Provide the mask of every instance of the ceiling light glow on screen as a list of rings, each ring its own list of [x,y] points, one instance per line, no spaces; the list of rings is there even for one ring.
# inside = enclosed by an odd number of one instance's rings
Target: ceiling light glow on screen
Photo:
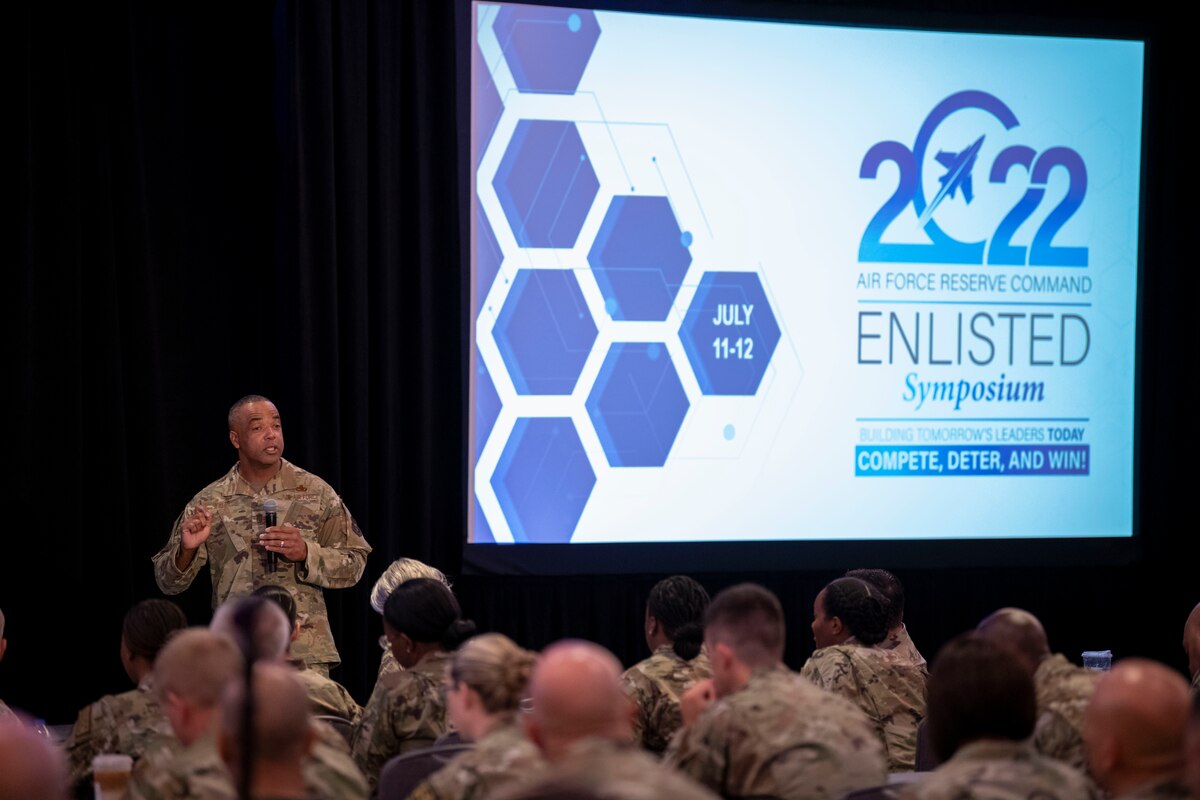
[[[1136,326],[1144,43],[1135,41],[839,27],[476,2],[472,8],[471,185],[472,333],[469,542],[479,544],[813,540],[1129,537],[1133,532]]]

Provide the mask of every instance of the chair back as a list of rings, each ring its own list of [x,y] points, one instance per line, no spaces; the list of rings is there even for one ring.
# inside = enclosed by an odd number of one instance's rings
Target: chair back
[[[471,749],[472,744],[451,744],[449,745],[438,745],[396,756],[389,760],[382,769],[379,784],[379,800],[404,800],[428,777],[438,771],[458,755]]]

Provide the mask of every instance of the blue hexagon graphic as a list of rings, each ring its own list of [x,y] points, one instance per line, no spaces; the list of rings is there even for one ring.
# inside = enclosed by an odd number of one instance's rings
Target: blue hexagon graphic
[[[669,354],[661,343],[619,343],[611,346],[585,405],[610,465],[614,467],[661,467],[666,461],[690,405]]]
[[[477,364],[477,373],[474,387],[475,393],[475,456],[478,460],[502,408],[502,402],[495,388],[494,384],[484,363],[480,359]]]
[[[516,126],[493,181],[493,185],[517,243],[522,247],[539,248],[570,248],[574,246],[581,227],[599,188],[599,184],[575,124],[569,121],[537,120],[520,120]]]
[[[503,258],[503,254],[493,232],[490,222],[480,206],[477,206],[476,213],[475,246],[476,274],[475,293],[475,310],[476,316],[482,310],[484,302],[499,271]]]
[[[667,197],[654,196],[618,196],[613,198],[587,258],[605,299],[605,306],[614,320],[662,321],[666,319],[691,261],[691,255]]]
[[[492,25],[519,92],[570,94],[575,92],[599,37],[600,29],[594,13],[588,10],[516,5],[504,5]]]
[[[503,110],[503,102],[477,43],[472,51],[473,93],[475,100],[472,112],[472,142],[474,157],[473,164],[478,165],[480,159],[486,150]]]
[[[517,392],[523,395],[564,395],[572,393],[582,368],[597,336],[597,328],[589,313],[577,280],[571,270],[527,270],[518,272],[492,332]]]
[[[491,479],[492,485],[517,543],[565,543],[570,541],[595,483],[595,476],[571,418],[519,418],[516,423]]]
[[[757,274],[748,272],[710,272],[703,275],[680,330],[681,340],[701,389],[705,395],[755,395],[780,337],[780,330]]]

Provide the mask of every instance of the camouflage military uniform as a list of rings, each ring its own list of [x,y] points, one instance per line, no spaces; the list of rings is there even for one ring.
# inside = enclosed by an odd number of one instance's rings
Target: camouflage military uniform
[[[1036,671],[1034,677],[1038,714],[1033,743],[1039,753],[1062,761],[1078,769],[1086,769],[1087,761],[1082,735],[1084,713],[1100,674],[1072,664],[1061,653],[1043,658]]]
[[[1188,800],[1191,796],[1182,775],[1177,774],[1168,778],[1159,780],[1142,786],[1118,796],[1115,800]]]
[[[953,757],[924,778],[905,786],[901,793],[901,800],[1071,800],[1099,800],[1097,790],[1086,777],[1074,769],[1056,760],[1039,755],[1025,742],[977,741],[961,747]]]
[[[345,688],[340,684],[312,669],[308,669],[302,660],[293,660],[291,665],[297,669],[296,673],[308,696],[311,704],[310,708],[313,714],[336,716],[357,724],[361,716],[362,709]]]
[[[178,594],[187,588],[205,563],[209,563],[212,585],[212,604],[214,609],[229,599],[247,595],[260,586],[273,583],[288,587],[297,602],[299,636],[291,648],[293,655],[327,674],[329,667],[341,662],[329,626],[322,589],[351,587],[360,579],[371,549],[337,494],[321,479],[284,460],[280,470],[258,493],[242,478],[237,466],[195,496],[175,523],[168,542],[154,558],[157,585],[165,594]],[[309,550],[305,562],[292,562],[279,557],[276,572],[266,572],[266,551],[253,545],[264,527],[257,509],[268,498],[276,499],[278,524],[300,528]],[[212,529],[208,540],[201,545],[187,569],[180,573],[175,564],[183,521],[201,504],[213,512]]]
[[[850,791],[883,784],[887,780],[886,759],[872,724],[859,709],[844,699],[823,690],[781,665],[754,673],[742,689],[718,700],[673,739],[665,755],[665,764],[674,767],[725,797],[767,796],[795,800],[835,800]]]
[[[927,673],[927,662],[918,650],[908,633],[905,625],[901,624],[899,628],[889,633],[888,637],[878,644],[879,648],[892,651],[908,662],[919,667]]]
[[[499,788],[513,783],[544,767],[544,762],[536,746],[527,739],[514,718],[503,720],[477,742],[472,749],[459,755],[410,793],[410,800],[477,800],[490,796]]]
[[[396,755],[431,745],[448,727],[442,683],[450,654],[445,652],[429,653],[410,669],[393,673],[380,680],[362,715],[360,723],[354,734],[352,750],[355,761],[366,776],[374,793],[381,770],[387,760]]]
[[[650,658],[643,660],[626,671],[622,678],[623,688],[637,706],[638,712],[634,720],[634,736],[647,750],[659,753],[665,750],[672,736],[682,723],[679,696],[693,683],[711,677],[711,667],[707,655],[703,652],[690,661],[680,658],[674,651],[671,644],[658,647]]]
[[[71,733],[63,745],[69,760],[72,783],[90,782],[92,758],[101,753],[119,753],[131,756],[135,762],[147,753],[174,739],[169,723],[159,705],[153,687],[153,677],[148,675],[136,689],[121,694],[106,696],[80,711]]]
[[[589,796],[609,797],[622,800],[718,800],[710,790],[666,766],[649,754],[631,744],[623,745],[609,740],[593,738],[575,743],[562,760],[534,774],[528,781],[506,787],[494,795],[495,800],[513,800],[525,796],[555,796],[551,789],[586,789]]]
[[[130,783],[129,800],[233,800],[237,795],[232,777],[219,755],[215,735],[208,735],[185,747],[176,741],[147,755],[135,766]],[[368,792],[367,782],[349,756],[344,739],[328,726],[317,723],[314,727],[316,731],[316,740],[304,764],[303,771],[305,786],[310,795],[328,800],[366,800]]]
[[[925,672],[895,651],[848,643],[817,649],[800,673],[818,686],[845,698],[862,709],[874,724],[878,735],[886,750],[889,771],[910,771],[915,768],[917,727],[925,713]]]

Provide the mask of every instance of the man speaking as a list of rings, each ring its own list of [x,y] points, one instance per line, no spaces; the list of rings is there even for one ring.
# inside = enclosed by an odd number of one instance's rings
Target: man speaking
[[[251,394],[235,402],[228,414],[229,437],[239,459],[228,473],[196,494],[176,521],[167,544],[153,559],[157,584],[165,594],[177,594],[186,589],[206,562],[210,565],[213,609],[230,599],[247,595],[264,583],[288,586],[297,602],[299,634],[292,647],[293,656],[325,674],[341,661],[331,634],[322,588],[345,588],[353,585],[362,577],[370,547],[337,494],[322,479],[282,459],[284,443],[279,412],[270,399]]]

